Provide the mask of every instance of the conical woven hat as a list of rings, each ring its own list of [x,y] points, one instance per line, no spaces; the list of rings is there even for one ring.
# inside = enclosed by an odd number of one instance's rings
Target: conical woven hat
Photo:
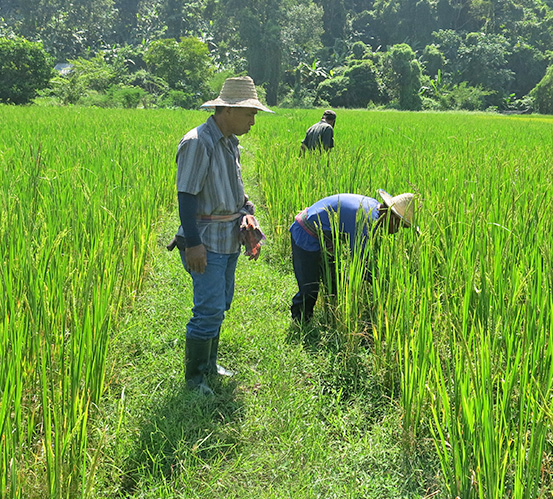
[[[415,196],[411,193],[404,193],[393,197],[385,191],[379,188],[379,193],[385,204],[388,207],[399,217],[408,228],[412,225],[415,211]]]
[[[267,112],[273,113],[274,112],[262,104],[258,99],[257,93],[253,79],[250,76],[227,78],[224,83],[218,98],[204,103],[199,107],[204,108],[211,108],[220,106],[227,107],[241,107],[258,109]]]

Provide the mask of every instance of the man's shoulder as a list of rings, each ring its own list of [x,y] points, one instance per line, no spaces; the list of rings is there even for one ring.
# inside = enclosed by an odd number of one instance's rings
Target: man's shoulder
[[[330,128],[331,130],[332,128],[332,126],[328,123],[324,121],[321,120],[310,127],[311,130],[316,131],[322,131]]]
[[[180,151],[183,147],[195,147],[199,146],[204,148],[209,151],[212,150],[217,139],[216,134],[211,125],[210,127],[210,119],[204,123],[186,133],[182,138],[179,144],[178,150]]]

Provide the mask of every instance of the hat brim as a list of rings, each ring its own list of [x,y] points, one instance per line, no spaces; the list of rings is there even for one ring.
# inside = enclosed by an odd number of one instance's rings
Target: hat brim
[[[395,215],[400,218],[406,227],[410,227],[412,223],[405,218],[394,208],[393,203],[393,197],[385,191],[383,189],[379,189],[378,192],[383,201],[386,206],[386,207],[390,208]]]
[[[252,108],[255,109],[270,113],[274,113],[274,112],[262,104],[259,100],[255,99],[250,99],[238,101],[226,101],[220,98],[219,98],[203,103],[200,108],[230,107]]]

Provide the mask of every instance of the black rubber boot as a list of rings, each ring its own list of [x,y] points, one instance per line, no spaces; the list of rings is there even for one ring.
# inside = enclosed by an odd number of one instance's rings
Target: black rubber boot
[[[214,338],[212,339],[211,348],[209,367],[209,374],[215,374],[223,376],[233,376],[234,372],[226,369],[218,364],[217,365],[217,360],[219,339],[220,335],[219,334]]]
[[[207,383],[205,376],[209,368],[212,343],[212,339],[206,340],[200,340],[187,338],[185,348],[185,378],[188,389],[197,390],[206,395],[212,395],[213,392]]]

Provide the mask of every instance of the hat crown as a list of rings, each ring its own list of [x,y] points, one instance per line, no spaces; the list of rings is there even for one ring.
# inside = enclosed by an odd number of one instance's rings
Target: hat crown
[[[415,195],[411,193],[405,193],[392,197],[387,192],[382,189],[379,189],[379,193],[383,200],[385,205],[391,209],[394,213],[400,217],[407,226],[411,226],[413,222],[416,205]]]
[[[216,99],[208,101],[201,105],[200,108],[227,107],[241,107],[258,109],[267,112],[272,113],[274,112],[259,101],[256,88],[253,79],[247,75],[240,77],[234,77],[226,79],[219,95]]]
[[[247,76],[242,77],[238,77],[226,79],[220,93],[219,98],[226,102],[233,103],[239,102],[251,99],[258,99],[256,88],[252,78]]]
[[[392,198],[391,203],[391,207],[411,226],[414,216],[414,195],[411,193],[405,193],[396,196]]]

